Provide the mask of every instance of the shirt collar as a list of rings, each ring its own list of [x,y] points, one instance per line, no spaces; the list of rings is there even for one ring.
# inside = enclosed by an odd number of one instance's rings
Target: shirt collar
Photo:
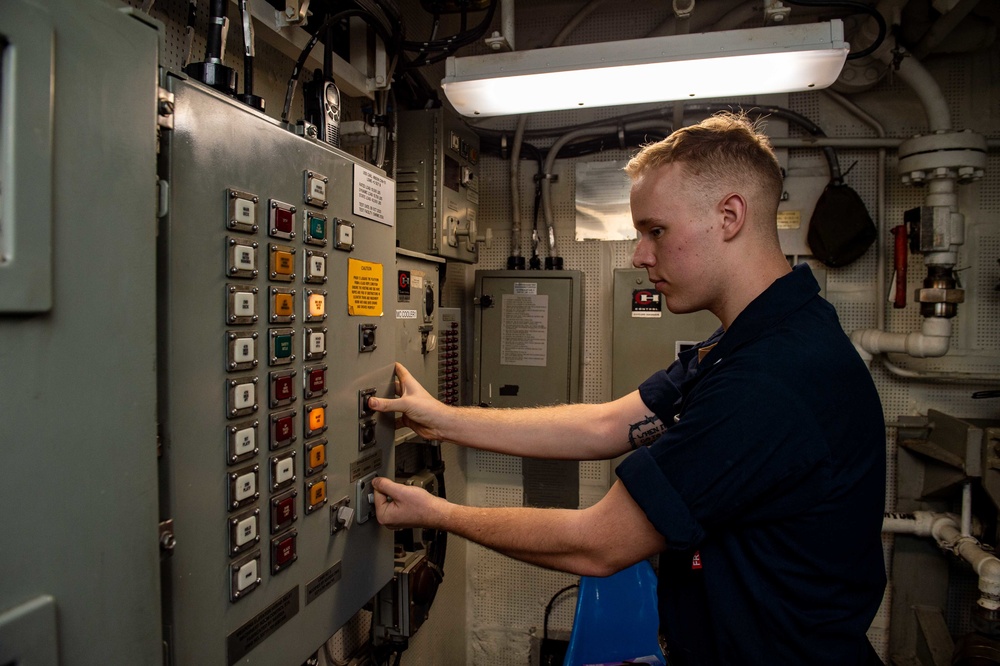
[[[766,331],[771,329],[792,312],[800,308],[819,293],[819,287],[808,265],[803,263],[795,266],[791,272],[777,279],[745,308],[736,318],[714,348],[706,356],[700,365],[708,367],[719,361],[740,346],[756,338]],[[712,338],[716,338],[721,332],[720,328]]]

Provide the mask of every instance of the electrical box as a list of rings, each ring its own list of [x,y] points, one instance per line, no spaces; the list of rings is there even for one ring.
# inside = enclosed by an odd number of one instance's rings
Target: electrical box
[[[457,116],[442,108],[429,110],[401,111],[399,115],[397,183],[398,225],[397,236],[399,247],[473,264],[478,260],[477,233],[477,220],[479,197],[479,139]]]
[[[396,275],[397,305],[395,313],[396,325],[396,360],[404,365],[428,391],[433,392],[438,382],[438,352],[440,341],[439,310],[438,306],[441,284],[440,275],[445,263],[443,259],[406,250],[398,249],[396,253]]]
[[[73,0],[5,0],[0,3],[0,375],[0,540],[0,665],[157,664],[162,661],[157,500],[156,355],[156,106],[159,34],[157,26],[105,3]]]
[[[473,400],[476,404],[497,407],[520,407],[577,402],[580,398],[580,372],[582,317],[582,272],[566,271],[476,271]]]
[[[275,121],[209,89],[170,74],[164,85],[174,96],[173,129],[163,133],[161,178],[168,183],[169,200],[160,230],[160,421],[162,430],[161,505],[176,543],[163,565],[166,637],[172,664],[300,664],[380,590],[393,574],[393,538],[374,518],[370,480],[393,469],[393,419],[367,411],[366,396],[392,396],[394,349],[395,272],[393,184],[382,172],[326,144],[291,134]]]
[[[656,371],[668,367],[682,350],[707,339],[720,325],[719,320],[708,311],[677,315],[668,310],[662,296],[648,279],[645,269],[615,269],[614,274],[612,353],[612,398],[616,399],[636,390],[641,383]]]

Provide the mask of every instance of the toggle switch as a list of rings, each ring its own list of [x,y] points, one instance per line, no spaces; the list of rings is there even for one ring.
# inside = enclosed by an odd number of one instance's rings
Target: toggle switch
[[[359,479],[356,483],[356,505],[357,509],[356,518],[356,523],[361,524],[366,522],[375,515],[374,490],[372,482],[377,475],[376,473],[371,473]]]

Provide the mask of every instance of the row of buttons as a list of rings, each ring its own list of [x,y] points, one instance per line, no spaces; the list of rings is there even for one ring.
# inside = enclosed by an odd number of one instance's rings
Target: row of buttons
[[[443,342],[439,347],[439,398],[446,404],[454,405],[459,403],[458,389],[459,379],[458,363],[459,347],[459,339],[458,322],[452,321],[449,328],[442,331]]]
[[[265,418],[270,454],[267,461],[270,525],[270,570],[273,576],[297,561],[297,498],[296,449],[289,448],[295,442],[297,410],[288,408],[297,400],[295,383],[298,371],[290,366],[296,359],[296,330],[292,328],[268,328],[265,335],[267,366],[281,368],[268,373],[267,405],[272,411]],[[263,471],[253,460],[259,453],[258,434],[260,419],[227,426],[227,465],[247,465],[227,473],[229,520],[229,557],[242,557],[230,564],[230,600],[236,602],[261,583],[261,551],[252,549],[261,541],[261,511],[258,505]],[[327,290],[314,286],[306,286],[301,295],[289,284],[297,280],[296,257],[300,250],[289,244],[267,243],[266,279],[288,286],[266,286],[268,324],[291,324],[298,318],[297,306],[300,301],[302,317],[305,324],[321,323],[327,319]],[[310,514],[327,503],[327,477],[317,475],[327,466],[327,440],[318,438],[327,430],[326,403],[314,401],[327,392],[325,365],[308,365],[303,369],[302,388],[305,401],[302,418],[305,513]],[[324,214],[308,209],[301,212],[302,278],[306,285],[322,285],[327,282],[328,256],[321,248],[328,244],[329,219]],[[226,236],[226,279],[253,280],[264,270],[258,253],[261,245],[246,236]],[[226,325],[245,326],[256,324],[265,314],[258,310],[259,287],[235,282],[227,285]],[[259,366],[257,342],[263,334],[253,330],[230,330],[226,332],[226,371],[233,372],[251,370]],[[228,193],[227,228],[242,234],[257,234],[260,198],[251,193],[231,189]],[[259,409],[258,377],[250,376],[227,379],[227,419],[238,419],[254,414]],[[296,240],[297,207],[276,199],[267,200],[267,235],[286,241]],[[326,356],[327,328],[317,326],[302,327],[303,361],[314,362]],[[309,206],[326,208],[328,178],[310,170],[304,172],[304,201]],[[335,220],[337,227],[336,248],[353,250],[353,224]]]

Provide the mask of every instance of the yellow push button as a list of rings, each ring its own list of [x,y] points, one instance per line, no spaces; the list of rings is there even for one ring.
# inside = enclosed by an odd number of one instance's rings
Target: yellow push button
[[[326,501],[326,481],[318,481],[313,483],[309,489],[309,507],[315,507]]]
[[[294,268],[294,261],[291,253],[282,251],[274,251],[274,272],[284,275],[291,275]]]
[[[325,444],[317,444],[310,449],[309,454],[309,467],[315,469],[323,466],[326,461]]]
[[[325,296],[320,293],[313,293],[308,296],[308,304],[309,314],[311,318],[322,318],[325,314]]]
[[[292,294],[280,293],[274,294],[274,313],[279,316],[291,316],[294,311],[294,300]]]
[[[323,429],[325,425],[325,407],[317,407],[310,410],[308,414],[308,421],[310,430],[315,431]]]

